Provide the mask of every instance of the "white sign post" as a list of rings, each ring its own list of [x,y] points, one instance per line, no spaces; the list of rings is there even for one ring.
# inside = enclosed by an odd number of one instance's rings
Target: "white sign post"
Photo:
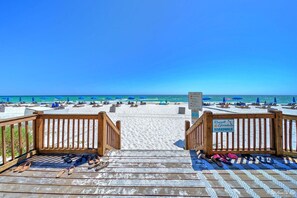
[[[196,122],[197,119],[198,121],[199,115],[199,111],[202,111],[202,92],[189,92],[188,95],[188,108],[192,110],[191,111],[192,124]]]

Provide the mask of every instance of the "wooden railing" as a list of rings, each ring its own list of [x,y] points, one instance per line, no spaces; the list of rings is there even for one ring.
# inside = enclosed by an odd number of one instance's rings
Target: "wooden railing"
[[[186,150],[190,148],[197,150],[205,149],[204,148],[204,136],[203,131],[204,133],[203,126],[203,117],[202,115],[195,123],[195,124],[190,127],[190,122],[188,121],[186,121],[185,126],[185,147]]]
[[[103,156],[106,150],[117,149],[121,149],[121,124],[118,120],[115,125],[105,112],[101,112],[96,115],[66,114],[43,114],[43,112],[36,112],[34,115],[26,116],[3,120],[0,121],[0,152],[0,172],[12,166],[22,160],[37,153],[97,153]]]
[[[6,169],[15,164],[19,161],[36,154],[35,146],[36,144],[35,138],[36,136],[35,125],[36,115],[29,116],[25,116],[2,120],[0,122],[0,127],[1,131],[0,136],[0,172]]]
[[[283,115],[283,144],[284,154],[288,155],[292,155],[296,156],[297,154],[297,132],[297,116],[289,115]]]
[[[185,139],[186,145],[186,149],[204,150],[207,154],[220,153],[226,153],[230,152],[237,153],[261,153],[265,154],[267,153],[280,155],[283,153],[282,144],[282,112],[278,111],[270,111],[269,113],[257,114],[213,114],[209,111],[205,111],[203,115],[196,121],[192,127],[187,127],[187,121],[186,124],[186,135]],[[234,132],[225,132],[213,133],[213,119],[229,119],[234,120]]]

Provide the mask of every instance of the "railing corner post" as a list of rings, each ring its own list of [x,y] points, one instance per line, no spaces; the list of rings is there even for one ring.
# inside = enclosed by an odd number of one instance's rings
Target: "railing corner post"
[[[119,146],[118,144],[118,149],[121,149],[121,121],[119,120],[117,121],[116,122],[116,127],[118,128],[120,135],[119,140],[119,144],[118,142]]]
[[[103,156],[105,152],[106,140],[106,112],[99,112],[98,117],[98,154],[101,156]]]
[[[277,156],[282,156],[283,154],[283,118],[282,111],[274,110],[269,110],[269,112],[274,114],[273,125],[273,134],[275,138],[274,139],[275,151]]]
[[[204,148],[205,152],[207,155],[211,155],[213,152],[213,138],[212,129],[213,117],[213,113],[210,111],[205,111],[203,116],[204,134],[204,144],[205,142]]]
[[[185,140],[184,144],[185,146],[185,150],[188,150],[189,149],[188,140],[187,131],[190,127],[190,121],[186,120],[185,123]]]
[[[42,143],[43,137],[42,139],[43,134],[44,124],[42,117],[42,115],[45,113],[42,111],[36,111],[33,113],[37,115],[35,122],[35,135],[34,140],[35,150],[36,150],[38,154],[42,148],[43,142]]]

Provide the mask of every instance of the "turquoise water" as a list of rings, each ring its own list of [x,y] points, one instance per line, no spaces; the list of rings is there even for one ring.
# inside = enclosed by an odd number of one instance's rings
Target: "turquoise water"
[[[162,101],[175,102],[188,102],[188,98],[187,95],[80,95],[50,95],[48,96],[0,96],[0,102],[6,102],[8,101],[14,103],[19,103],[20,99],[24,102],[32,102],[32,98],[33,100],[39,103],[50,103],[56,101],[67,101],[67,99],[74,102],[81,101],[101,101],[108,100],[112,101],[115,100],[119,100],[126,101],[130,97],[134,97],[134,100],[141,101],[139,100],[150,102],[158,102]],[[274,98],[275,96],[278,104],[284,104],[291,103],[294,96],[297,100],[297,95],[255,95],[205,95],[202,97],[210,97],[210,100],[205,100],[205,102],[221,102],[224,96],[228,102],[240,102],[238,101],[249,103],[256,102],[257,97],[259,97],[261,103],[267,102],[268,103],[274,102]],[[242,97],[242,99],[238,100],[231,99],[234,97]]]

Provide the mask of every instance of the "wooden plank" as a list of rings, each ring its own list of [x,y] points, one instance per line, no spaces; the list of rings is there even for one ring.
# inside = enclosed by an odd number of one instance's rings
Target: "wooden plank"
[[[108,115],[106,115],[106,122],[112,129],[116,134],[117,132],[117,135],[120,135],[120,133],[119,133],[117,128],[110,118],[109,119]]]
[[[0,173],[19,163],[26,159],[31,157],[37,153],[37,151],[35,150],[33,150],[20,156],[13,160],[8,162],[1,166],[0,167]]]
[[[44,114],[42,117],[45,119],[96,119],[97,117],[97,115],[93,114]]]
[[[65,137],[65,133],[64,129],[65,125],[65,119],[62,119],[62,150],[64,147]],[[68,137],[67,136],[67,138],[68,138]]]
[[[288,151],[287,136],[287,119],[284,119],[284,146],[286,151]]]
[[[188,150],[189,148],[189,140],[187,132],[189,130],[190,126],[190,123],[187,119],[185,122],[185,149]]]
[[[227,135],[227,145],[226,146],[228,151],[229,149],[229,133],[225,134]]]
[[[262,147],[262,126],[261,117],[259,120],[259,148],[261,151]]]
[[[22,135],[21,124],[23,123],[18,123],[18,128],[19,142],[19,154],[22,155],[22,150],[23,146],[22,141]]]
[[[69,148],[70,134],[70,119],[67,119],[67,148]]]
[[[1,119],[0,122],[0,127],[9,125],[14,124],[18,124],[19,122],[23,122],[35,120],[36,119],[36,115],[29,115],[27,116],[23,116],[11,118],[5,119]]]
[[[283,119],[292,120],[297,120],[297,116],[295,115],[291,115],[283,114],[282,117],[283,115]]]
[[[264,119],[264,150],[267,150],[267,121],[268,120]]]
[[[289,141],[288,139],[289,143],[289,151],[293,152],[292,151],[292,120],[289,120],[289,131],[288,136],[289,134]]]
[[[221,140],[220,144],[221,142],[221,150],[223,150],[223,132],[221,132],[220,142]]]
[[[87,148],[91,147],[90,146],[90,119],[88,119],[87,122],[88,122],[87,129]]]
[[[55,120],[57,119],[52,119],[53,124],[52,125],[52,148],[54,148],[55,138],[54,139],[55,135]]]
[[[85,119],[82,119],[82,125],[83,123],[82,128],[82,148],[84,149],[85,148],[84,143],[85,145]]]
[[[2,160],[3,164],[6,164],[6,147],[5,134],[6,136],[5,132],[6,128],[5,126],[1,126],[2,138]]]
[[[218,133],[216,133],[216,138],[215,149],[217,152],[218,148]]]
[[[274,130],[273,123],[273,119],[269,119],[269,124],[270,138],[270,149],[275,149],[274,141],[274,137],[273,130]]]
[[[205,150],[206,154],[210,154],[209,155],[213,154],[213,138],[212,127],[213,117],[213,113],[209,111],[205,111],[204,113],[204,117],[203,121],[204,125],[204,133]]]
[[[57,129],[57,144],[56,148],[60,148],[60,119],[57,119],[58,124]]]
[[[257,149],[256,148],[256,134],[257,136],[256,129],[256,120],[257,119],[253,118],[253,135],[254,133],[253,140],[253,150]]]
[[[36,122],[35,128],[34,126],[33,128],[35,132],[35,136],[33,136],[35,140],[36,144],[33,148],[37,150],[37,153],[40,149],[44,148],[44,119],[42,117],[43,113],[42,111],[38,111],[37,113],[36,111],[37,116],[36,120],[32,122]]]
[[[28,125],[28,121],[25,121],[25,127],[26,141],[26,152],[28,153],[30,149],[29,148],[29,138]]]
[[[50,119],[47,119],[47,148],[49,148],[49,147],[50,143],[49,145],[50,135]]]
[[[242,119],[246,118],[244,119],[251,118],[274,118],[274,115],[270,113],[259,113],[257,114],[215,114],[213,115],[213,119]]]
[[[92,133],[93,131],[92,140],[92,148],[95,148],[95,120],[94,118],[92,122],[93,124],[93,125],[92,131],[93,129]]]
[[[228,150],[230,151],[226,150],[220,151],[221,150],[217,151],[216,152],[216,153],[221,154],[226,154],[231,152],[237,154],[275,154],[275,150],[257,150],[259,149],[248,151],[249,150],[244,150],[240,149],[242,150],[234,150],[232,151]]]
[[[82,120],[78,119],[78,121],[77,119],[78,123],[77,136],[77,144],[76,148],[79,149],[80,147],[79,148],[80,142],[79,144],[80,140],[80,121]]]
[[[231,140],[232,146],[232,150],[234,150],[235,138],[234,136],[235,130],[232,134],[232,142]]]
[[[67,154],[71,153],[76,154],[93,153],[93,154],[97,153],[97,150],[95,149],[68,149],[64,148],[66,149],[44,149],[40,150],[39,154]]]
[[[103,156],[105,152],[106,140],[106,121],[105,116],[106,112],[100,112],[98,115],[98,154],[101,156]]]
[[[237,120],[237,150],[240,150],[240,143],[239,139],[240,131],[240,125],[239,127],[240,120],[239,119],[235,119]]]
[[[14,142],[14,124],[11,124],[10,127],[11,141],[11,155],[13,161],[15,159],[15,155]]]
[[[271,110],[273,111],[269,111],[274,114],[273,123],[274,132],[273,130],[274,138],[274,142],[277,157],[282,155],[284,150],[283,149],[283,116],[281,111]]]
[[[250,135],[251,137],[250,129],[251,131],[250,124],[251,121],[249,117],[248,122],[248,150],[252,149],[251,148],[251,143],[250,145],[251,141],[249,140],[251,139]]]
[[[245,150],[245,141],[246,143],[245,138],[245,123],[246,119],[242,119],[242,140],[243,150]]]
[[[186,133],[187,135],[193,132],[197,127],[203,123],[203,116],[201,116],[187,131]]]
[[[74,144],[75,140],[74,139],[75,133],[74,128],[75,130],[75,119],[72,119],[72,147],[70,148],[75,148]]]
[[[36,120],[35,120],[33,121],[32,122],[32,135],[33,139],[32,144],[32,149],[36,149],[36,129],[35,131],[36,127]]]

